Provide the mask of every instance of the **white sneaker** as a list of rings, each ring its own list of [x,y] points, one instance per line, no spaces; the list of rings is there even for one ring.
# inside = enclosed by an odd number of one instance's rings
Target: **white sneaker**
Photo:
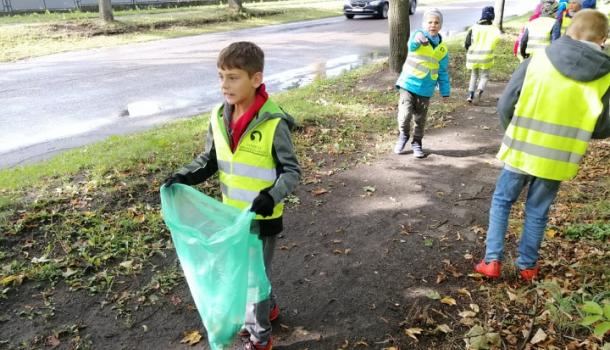
[[[424,158],[425,156],[424,152],[423,152],[421,144],[417,143],[413,142],[415,143],[412,143],[413,156],[416,158]]]

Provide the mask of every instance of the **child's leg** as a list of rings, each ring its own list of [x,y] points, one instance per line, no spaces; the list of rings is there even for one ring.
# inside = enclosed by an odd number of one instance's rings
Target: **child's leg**
[[[525,220],[522,234],[519,245],[518,251],[517,266],[521,269],[529,269],[535,266],[539,256],[538,251],[543,238],[548,219],[548,215],[549,209],[557,194],[560,185],[560,181],[543,179],[534,177],[529,186],[525,208]]]
[[[489,79],[489,69],[481,69],[480,72],[480,79],[478,83],[478,91],[483,92],[485,89]]]
[[[474,93],[477,86],[477,82],[479,78],[479,69],[477,68],[475,68],[471,70],[471,74],[468,91]]]
[[[410,93],[404,89],[400,89],[400,95],[398,107],[398,113],[397,117],[399,132],[400,132],[394,148],[394,153],[399,154],[402,152],[409,138],[410,128],[411,119],[413,111],[413,106],[411,102]]]
[[[413,94],[412,96],[413,100],[413,117],[414,123],[413,138],[413,142],[418,143],[421,145],[421,141],[424,135],[424,132],[430,98]]]
[[[522,189],[530,178],[530,176],[503,169],[498,179],[493,196],[490,210],[489,223],[486,240],[486,252],[484,260],[488,263],[493,260],[502,261],[504,250],[504,239],[508,224],[508,219],[512,205],[517,200]]]
[[[245,327],[250,334],[250,341],[257,343],[265,343],[269,341],[272,329],[269,317],[271,309],[275,306],[275,298],[271,291],[269,298],[257,303],[247,305]],[[276,240],[276,236],[259,236],[263,243],[263,254],[266,273],[270,282],[271,270],[271,266]]]
[[[400,95],[398,107],[398,114],[397,119],[398,123],[398,127],[401,134],[408,135],[410,134],[410,126],[414,107],[411,95],[413,95],[404,89],[400,89]]]

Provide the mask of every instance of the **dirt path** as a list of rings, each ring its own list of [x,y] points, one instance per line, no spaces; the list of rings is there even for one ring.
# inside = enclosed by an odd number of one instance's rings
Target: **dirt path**
[[[387,153],[369,164],[359,165],[349,170],[316,177],[307,173],[305,183],[296,192],[301,204],[287,210],[285,234],[278,240],[272,281],[282,310],[279,320],[274,323],[274,349],[381,349],[396,345],[403,349],[431,349],[464,348],[460,337],[468,328],[458,326],[457,313],[467,307],[471,300],[460,288],[475,289],[477,281],[468,277],[473,265],[472,257],[479,259],[492,189],[499,170],[499,163],[493,159],[502,135],[494,107],[503,85],[492,83],[481,107],[465,106],[454,112],[446,128],[430,130],[424,140],[424,149],[431,154],[423,160],[414,160],[410,151],[402,155]],[[42,285],[29,283],[0,309],[0,341],[0,349],[27,348],[17,344],[33,339],[42,348],[73,349],[184,349],[189,347],[179,343],[185,330],[203,330],[185,283],[150,305],[128,305],[135,311],[127,316],[117,309],[122,300],[115,300],[114,306],[103,305],[104,295],[92,295],[85,291],[69,292],[63,283],[58,284],[52,294],[46,294]],[[114,289],[127,291],[148,288],[163,288],[162,283],[148,287],[151,275],[144,275],[114,282]],[[404,328],[423,327],[427,335],[417,342],[405,335]],[[436,292],[440,297],[451,296],[458,305],[452,306],[430,298]],[[447,334],[429,331],[440,324],[451,325],[453,332]],[[154,263],[166,266],[175,264],[175,256],[169,255]],[[208,349],[206,342],[202,341],[190,349]],[[2,316],[8,314],[20,316],[15,320]]]
[[[491,83],[489,92],[479,107],[469,106],[455,111],[452,122],[446,128],[429,131],[424,139],[424,149],[430,155],[422,160],[414,159],[410,151],[402,155],[389,154],[369,165],[362,165],[348,171],[321,179],[321,183],[301,186],[298,192],[301,202],[298,211],[288,212],[286,238],[279,240],[280,249],[275,258],[274,285],[284,310],[279,323],[288,327],[276,327],[278,349],[337,349],[348,340],[350,346],[368,344],[369,348],[380,349],[391,344],[383,341],[394,338],[402,348],[413,348],[417,346],[406,337],[400,326],[405,321],[403,328],[416,323],[414,318],[428,305],[442,313],[460,307],[458,289],[472,283],[466,275],[471,272],[472,261],[464,258],[470,254],[479,257],[484,233],[477,228],[486,225],[490,199],[500,165],[494,158],[502,135],[494,105],[503,85]],[[458,306],[448,306],[425,297],[432,289],[458,300]],[[437,344],[420,344],[421,349],[438,348],[448,343],[443,335]],[[328,189],[328,193],[314,197],[310,191],[319,188]],[[447,279],[437,285],[438,272],[443,272]],[[456,346],[464,348],[461,339]]]

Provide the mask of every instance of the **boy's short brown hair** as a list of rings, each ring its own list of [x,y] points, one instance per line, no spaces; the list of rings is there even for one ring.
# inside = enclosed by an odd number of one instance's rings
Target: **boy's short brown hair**
[[[235,42],[221,50],[218,57],[217,64],[217,68],[222,69],[241,69],[246,71],[251,76],[256,73],[263,72],[264,64],[264,53],[261,48],[252,42],[243,41],[241,42]]]
[[[608,37],[609,25],[608,17],[599,11],[591,9],[585,9],[577,12],[574,16],[571,23],[566,32],[567,35],[576,40],[581,40],[593,42],[597,42]]]

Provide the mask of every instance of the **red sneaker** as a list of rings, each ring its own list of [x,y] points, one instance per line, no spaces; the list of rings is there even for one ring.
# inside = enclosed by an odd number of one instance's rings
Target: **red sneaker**
[[[278,305],[276,303],[273,308],[271,310],[269,316],[269,321],[273,321],[275,320],[279,317],[280,313],[280,309]]]
[[[279,317],[280,313],[280,309],[278,305],[276,304],[271,310],[269,316],[269,320],[272,321],[276,320]],[[237,334],[241,337],[248,337],[251,335],[248,331],[244,326]]]
[[[499,278],[501,273],[501,264],[498,260],[493,260],[487,264],[483,258],[475,267],[475,272],[482,274],[489,278]]]
[[[246,343],[243,349],[246,350],[271,350],[272,348],[272,338],[270,337],[266,344],[257,343],[253,342],[250,340]]]
[[[533,268],[520,270],[520,275],[522,279],[528,282],[530,282],[536,279],[537,279],[539,271],[539,267],[538,265],[534,267]]]

